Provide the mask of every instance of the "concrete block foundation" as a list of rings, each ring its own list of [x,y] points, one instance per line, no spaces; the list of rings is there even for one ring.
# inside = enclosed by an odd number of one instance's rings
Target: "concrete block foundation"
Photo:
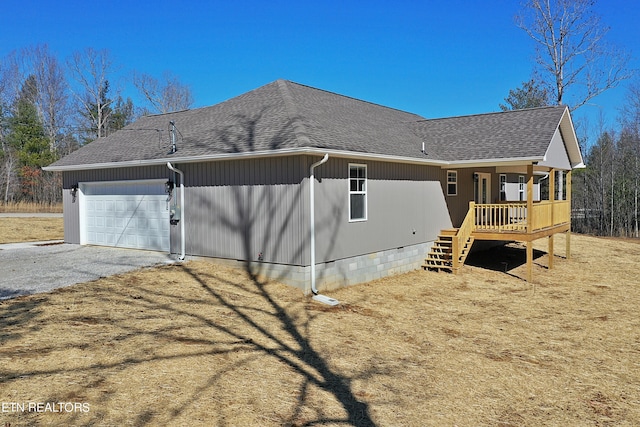
[[[421,267],[427,254],[432,246],[433,242],[426,243],[385,250],[353,257],[322,263],[316,264],[316,286],[319,291],[336,289],[340,287],[349,286],[415,270]],[[253,273],[259,276],[278,281],[299,288],[306,294],[311,294],[311,277],[310,266],[299,266],[263,263],[252,263]]]

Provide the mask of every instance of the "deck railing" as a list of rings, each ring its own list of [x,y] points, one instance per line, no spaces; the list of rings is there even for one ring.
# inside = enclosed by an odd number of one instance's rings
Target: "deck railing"
[[[475,220],[474,221],[475,213],[474,202],[470,202],[468,211],[466,216],[453,239],[452,244],[453,257],[452,262],[452,266],[455,271],[459,266],[460,252],[473,232]]]
[[[504,232],[531,232],[570,222],[570,205],[569,201],[541,201],[533,203],[531,222],[531,230],[527,230],[528,219],[527,202],[511,202],[492,204],[477,204],[473,205],[475,221],[475,231]]]

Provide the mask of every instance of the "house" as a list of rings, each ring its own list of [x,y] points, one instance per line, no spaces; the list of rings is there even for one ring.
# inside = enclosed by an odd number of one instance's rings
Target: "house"
[[[252,271],[310,291],[310,279],[323,289],[363,282],[425,266],[458,271],[470,245],[478,240],[517,240],[527,242],[529,261],[532,253],[530,241],[548,236],[551,248],[554,233],[570,231],[570,170],[582,166],[582,159],[568,108],[562,106],[431,120],[409,113],[284,80],[279,80],[211,107],[143,117],[116,133],[97,140],[68,155],[46,169],[62,172],[65,238],[68,243],[127,247],[239,262]],[[310,265],[316,265],[313,279]]]

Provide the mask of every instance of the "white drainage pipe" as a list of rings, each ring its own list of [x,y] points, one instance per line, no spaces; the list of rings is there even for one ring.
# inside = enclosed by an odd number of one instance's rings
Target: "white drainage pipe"
[[[315,182],[314,169],[327,161],[329,157],[328,153],[319,161],[310,165],[310,251],[311,263],[310,267],[311,271],[311,288],[314,295],[313,295],[312,299],[325,304],[334,306],[340,303],[338,300],[319,294],[316,288],[316,280],[315,245]]]
[[[171,162],[167,162],[167,167],[171,170],[178,173],[180,176],[180,216],[181,248],[181,254],[179,257],[180,260],[184,260],[186,255],[185,244],[185,217],[184,194],[184,173],[180,170],[174,167]]]

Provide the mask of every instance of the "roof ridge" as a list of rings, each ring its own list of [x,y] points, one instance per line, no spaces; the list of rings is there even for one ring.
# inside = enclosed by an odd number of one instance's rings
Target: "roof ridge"
[[[442,120],[446,120],[460,118],[476,117],[494,115],[498,115],[514,113],[520,113],[535,110],[551,109],[555,109],[562,108],[566,110],[567,106],[565,105],[554,105],[552,106],[548,106],[534,107],[522,109],[511,110],[490,112],[482,113],[461,115],[455,116],[440,117],[436,118],[429,118],[422,120],[418,120],[417,122],[431,121]]]
[[[389,110],[400,112],[405,114],[409,114],[418,117],[423,117],[416,113],[388,106],[370,101],[343,94],[320,88],[317,88],[312,86],[291,81],[287,80],[282,81],[293,84],[299,86],[315,90],[329,94],[352,100],[371,105]]]
[[[300,119],[301,117],[298,113],[298,109],[290,91],[288,84],[293,82],[283,79],[279,79],[275,82],[285,106],[285,112],[292,126],[294,134],[302,146],[310,146],[311,142],[307,134],[305,126]]]

